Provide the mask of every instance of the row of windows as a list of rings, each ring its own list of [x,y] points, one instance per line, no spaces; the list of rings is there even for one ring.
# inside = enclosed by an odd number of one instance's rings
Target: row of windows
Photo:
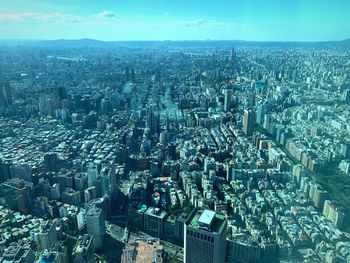
[[[214,238],[206,235],[205,234],[201,234],[193,231],[191,230],[187,230],[187,235],[193,237],[201,239],[205,241],[207,241],[213,243],[214,243]]]

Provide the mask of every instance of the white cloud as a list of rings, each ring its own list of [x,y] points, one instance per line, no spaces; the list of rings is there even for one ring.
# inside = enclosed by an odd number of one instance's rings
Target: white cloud
[[[97,18],[112,18],[116,17],[116,14],[114,12],[110,11],[105,11],[97,14],[95,14],[90,17]]]
[[[174,24],[179,26],[192,27],[206,27],[211,28],[216,27],[214,28],[232,27],[236,27],[240,25],[230,21],[218,21],[201,18],[199,19],[187,21],[175,22]]]
[[[30,13],[28,12],[26,13],[8,14],[4,13],[0,13],[0,21],[16,21],[20,22],[37,23],[47,22],[48,23],[54,23],[58,22],[65,23],[79,23],[81,18],[81,17],[73,15],[67,14],[57,13],[59,12],[47,14],[37,13]]]

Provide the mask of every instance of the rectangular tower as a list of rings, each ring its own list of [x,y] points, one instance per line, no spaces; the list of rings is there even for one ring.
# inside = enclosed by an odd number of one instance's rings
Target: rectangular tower
[[[201,209],[195,208],[185,222],[184,237],[185,235],[184,246],[184,263],[225,263],[226,247],[227,225],[227,220],[226,216],[207,209]]]
[[[255,114],[254,110],[250,109],[245,109],[244,112],[243,127],[243,131],[246,136],[252,136],[254,130],[254,126],[256,118],[256,114]]]

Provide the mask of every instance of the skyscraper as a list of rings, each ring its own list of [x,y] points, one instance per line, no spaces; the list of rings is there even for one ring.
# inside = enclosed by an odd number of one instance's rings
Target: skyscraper
[[[231,51],[230,58],[231,61],[235,61],[236,59],[236,53],[234,48],[232,47]]]
[[[344,91],[342,97],[342,101],[348,103],[350,103],[350,89],[348,89]]]
[[[0,85],[0,106],[4,106],[7,107],[12,104],[11,90],[8,82],[1,82]]]
[[[250,136],[253,134],[255,121],[256,117],[255,111],[251,109],[245,109],[244,111],[243,128],[243,132],[244,132],[246,136]]]
[[[94,257],[93,236],[89,235],[85,234],[87,235],[79,236],[79,237],[75,246],[73,249],[72,253],[73,261],[75,263],[91,263],[95,262]]]
[[[87,232],[88,234],[93,236],[93,245],[95,249],[100,248],[103,244],[105,233],[106,232],[105,227],[105,220],[104,213],[101,208],[93,207],[88,211],[88,212],[86,216]]]
[[[128,83],[129,80],[129,68],[127,67],[125,67],[125,78]]]
[[[18,178],[9,179],[2,184],[1,187],[2,194],[4,195],[6,203],[10,208],[15,209],[25,214],[29,213],[33,203],[33,195],[34,197],[33,188],[33,183],[28,182]]]
[[[231,110],[232,104],[231,100],[232,94],[232,90],[228,89],[225,89],[224,94],[224,111],[227,112]]]
[[[260,104],[257,108],[256,122],[259,124],[262,124],[264,120],[265,110],[265,106],[264,104]]]
[[[96,165],[92,163],[90,163],[88,169],[87,173],[88,177],[88,187],[91,187],[95,185],[95,182],[98,176],[98,169],[97,165]]]
[[[47,220],[49,221],[43,222],[40,226],[40,231],[38,234],[38,238],[37,238],[39,245],[39,246],[42,251],[50,249],[51,245],[57,240],[57,235],[55,222],[51,221]]]
[[[195,208],[185,222],[185,227],[184,231],[185,235],[184,246],[184,263],[221,263],[225,262],[226,250],[227,222],[227,218],[223,215],[210,210],[206,210]]]
[[[62,86],[58,86],[54,87],[54,98],[61,101],[61,100],[66,99],[67,99],[67,94],[66,87]]]

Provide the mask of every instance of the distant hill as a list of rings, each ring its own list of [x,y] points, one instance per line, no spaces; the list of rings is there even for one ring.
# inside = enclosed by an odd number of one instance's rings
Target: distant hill
[[[350,48],[350,38],[340,41],[309,42],[290,42],[268,41],[263,42],[261,41],[226,40],[221,40],[183,41],[104,41],[85,38],[87,39],[68,39],[46,40],[0,40],[0,46],[24,46],[50,48],[74,48],[93,47],[97,48],[112,47],[233,47],[231,46],[240,47],[275,47],[284,48],[299,47],[308,48],[315,47],[338,48]]]

